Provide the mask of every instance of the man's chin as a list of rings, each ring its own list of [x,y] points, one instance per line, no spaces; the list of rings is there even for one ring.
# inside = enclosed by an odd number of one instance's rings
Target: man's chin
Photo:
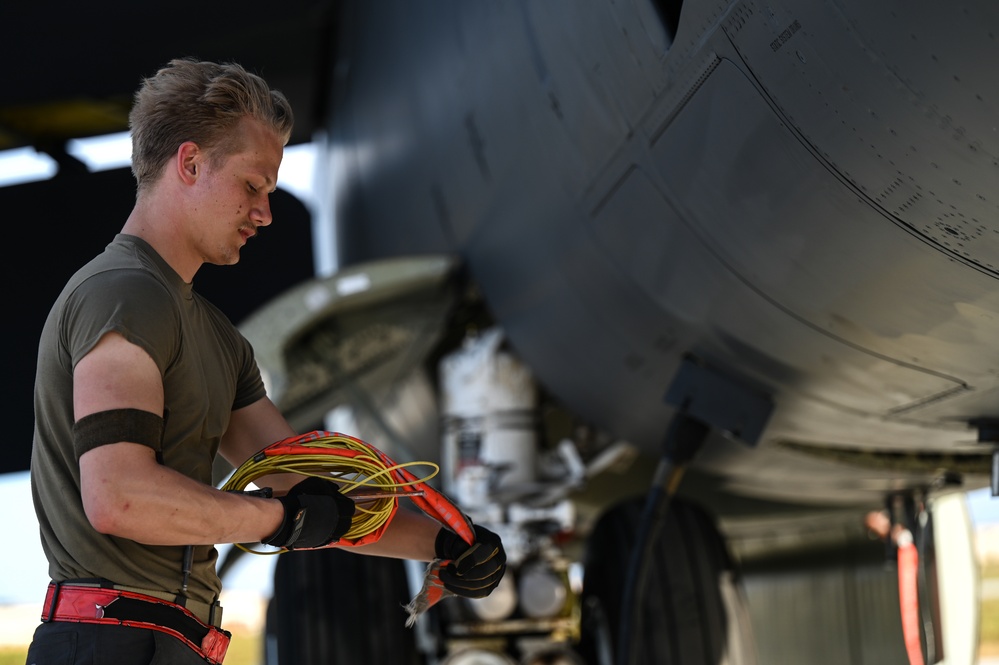
[[[229,266],[237,264],[240,259],[240,255],[239,250],[235,250],[235,251],[221,256],[213,257],[205,262],[209,264],[219,266]]]

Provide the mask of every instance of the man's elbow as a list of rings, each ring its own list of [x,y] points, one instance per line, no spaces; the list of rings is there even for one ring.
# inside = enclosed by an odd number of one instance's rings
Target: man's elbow
[[[129,504],[126,500],[118,501],[105,499],[96,499],[83,496],[83,503],[84,510],[88,520],[93,528],[100,533],[107,535],[123,536],[127,522]]]

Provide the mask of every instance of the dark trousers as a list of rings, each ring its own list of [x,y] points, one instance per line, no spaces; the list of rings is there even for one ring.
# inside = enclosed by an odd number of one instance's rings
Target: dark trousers
[[[162,632],[125,626],[63,622],[51,622],[38,625],[27,655],[26,665],[205,665],[205,661],[193,650],[178,639]]]

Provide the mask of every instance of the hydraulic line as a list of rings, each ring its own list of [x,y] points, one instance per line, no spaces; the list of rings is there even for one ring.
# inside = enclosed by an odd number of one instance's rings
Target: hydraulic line
[[[711,430],[708,426],[681,411],[674,416],[667,434],[662,456],[656,470],[645,504],[638,529],[623,592],[618,637],[618,665],[635,665],[637,649],[632,648],[633,636],[640,634],[639,627],[643,606],[643,592],[646,588],[651,554],[672,500],[680,484],[686,465],[705,441]]]
[[[710,365],[693,355],[688,355],[683,360],[667,391],[666,402],[676,408],[667,431],[659,464],[645,504],[623,590],[617,649],[617,665],[633,665],[636,658],[632,644],[640,623],[651,555],[672,498],[678,488],[686,464],[695,456],[713,430],[724,433],[751,446],[756,444],[765,427],[774,406],[770,394]]]
[[[897,537],[898,549],[898,583],[901,619],[904,642],[908,659],[909,665],[924,665],[923,651],[921,639],[920,618],[920,608],[918,588],[919,555],[911,532],[905,528]]]

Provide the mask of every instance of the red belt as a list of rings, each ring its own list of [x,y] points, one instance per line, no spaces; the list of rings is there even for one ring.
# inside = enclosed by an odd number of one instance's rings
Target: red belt
[[[169,634],[179,639],[213,665],[220,665],[224,658],[231,636],[229,632],[204,623],[194,614],[179,605],[139,593],[109,588],[79,586],[63,583],[49,583],[41,618],[42,622],[58,621],[100,624],[111,624],[155,630]]]

